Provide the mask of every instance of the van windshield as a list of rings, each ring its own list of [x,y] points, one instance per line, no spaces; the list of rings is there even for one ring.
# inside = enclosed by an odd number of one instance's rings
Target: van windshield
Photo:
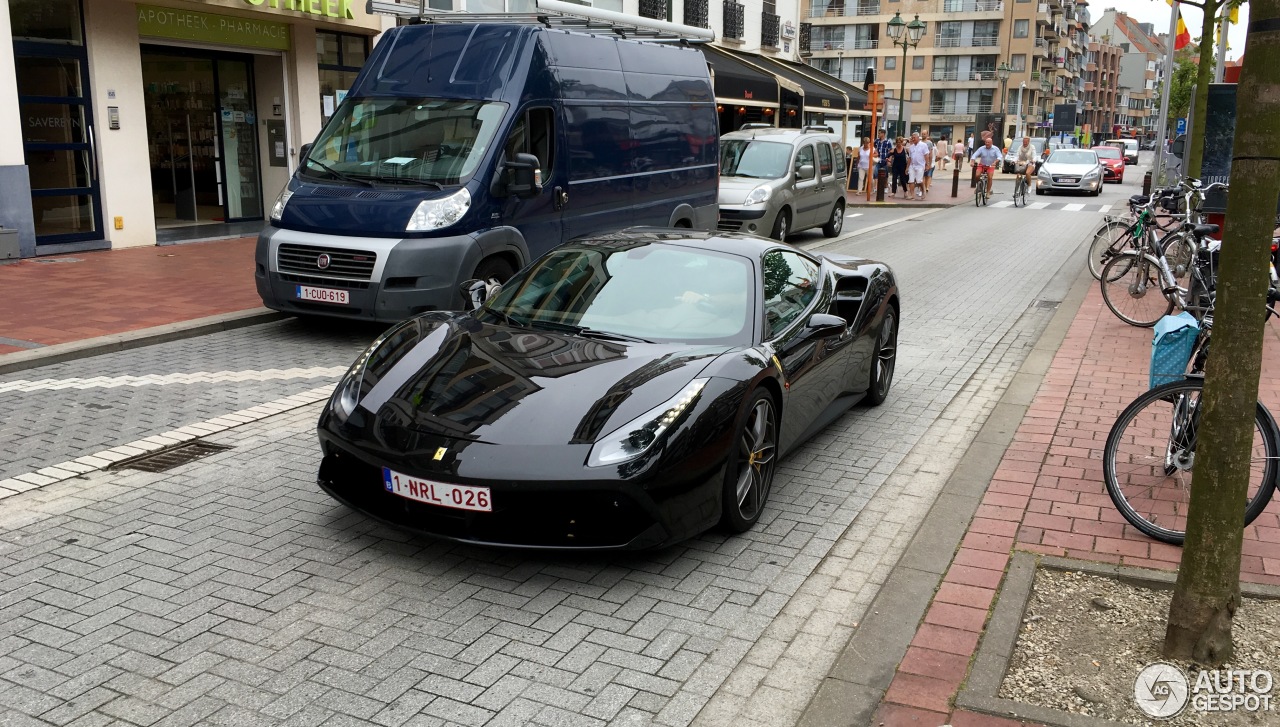
[[[303,174],[310,177],[438,186],[460,184],[472,176],[494,138],[508,105],[500,102],[465,100],[384,98],[347,98],[325,127],[310,151],[302,168]]]
[[[743,177],[767,179],[775,179],[785,177],[789,171],[792,148],[792,144],[755,140],[721,140],[720,175],[727,177]]]

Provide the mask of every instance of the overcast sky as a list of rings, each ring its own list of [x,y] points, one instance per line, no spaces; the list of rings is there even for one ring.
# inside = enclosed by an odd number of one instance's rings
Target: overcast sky
[[[1107,8],[1113,8],[1126,13],[1141,22],[1149,22],[1155,25],[1158,35],[1168,32],[1171,9],[1165,0],[1089,0],[1090,18],[1099,18]],[[1249,7],[1247,3],[1240,10],[1240,25],[1232,25],[1229,34],[1229,49],[1227,53],[1228,59],[1238,59],[1244,52]],[[1197,6],[1180,5],[1183,18],[1193,39],[1199,37],[1203,14]]]

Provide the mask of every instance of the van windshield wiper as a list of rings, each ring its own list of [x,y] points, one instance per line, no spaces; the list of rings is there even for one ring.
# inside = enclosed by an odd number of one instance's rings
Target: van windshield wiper
[[[588,327],[545,320],[530,320],[531,327],[539,327],[597,339],[612,340],[646,343],[654,343],[654,341],[630,335],[594,329]]]
[[[374,180],[385,183],[408,184],[414,184],[424,186],[429,186],[442,191],[444,188],[442,184],[434,181],[408,177],[374,176]]]
[[[326,164],[312,158],[308,157],[305,163],[315,165],[327,172],[337,179],[350,182],[368,187],[373,187],[372,183],[366,180],[351,176],[341,172]]]

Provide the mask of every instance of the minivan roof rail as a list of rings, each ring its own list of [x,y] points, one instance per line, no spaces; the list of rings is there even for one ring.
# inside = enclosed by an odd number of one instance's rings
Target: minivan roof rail
[[[774,128],[772,124],[756,122],[752,122],[750,123],[745,123],[740,126],[739,130],[747,130],[767,128]]]
[[[805,125],[802,130],[806,132],[812,132],[835,133],[833,129],[829,126],[823,125]]]
[[[715,34],[712,30],[580,5],[560,0],[536,0],[537,13],[468,13],[431,9],[426,0],[366,0],[367,12],[405,18],[414,23],[520,23],[539,24],[549,28],[577,31],[608,31],[622,37],[654,41],[701,43],[715,41]]]

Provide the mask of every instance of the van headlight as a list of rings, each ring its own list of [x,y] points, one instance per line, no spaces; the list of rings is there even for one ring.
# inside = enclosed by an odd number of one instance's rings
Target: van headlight
[[[770,195],[771,189],[767,186],[761,186],[752,190],[747,196],[744,203],[746,205],[762,204],[768,200]]]
[[[452,225],[462,218],[469,209],[471,202],[471,196],[468,190],[464,187],[453,194],[443,198],[422,201],[411,216],[406,226],[406,231],[412,232],[419,231],[429,231],[443,228]]]
[[[270,220],[277,223],[281,218],[286,205],[293,193],[286,184],[279,194],[270,211]]]
[[[592,447],[587,464],[592,467],[618,464],[639,457],[647,451],[693,407],[709,379],[699,378],[691,381],[675,396],[601,439]]]

